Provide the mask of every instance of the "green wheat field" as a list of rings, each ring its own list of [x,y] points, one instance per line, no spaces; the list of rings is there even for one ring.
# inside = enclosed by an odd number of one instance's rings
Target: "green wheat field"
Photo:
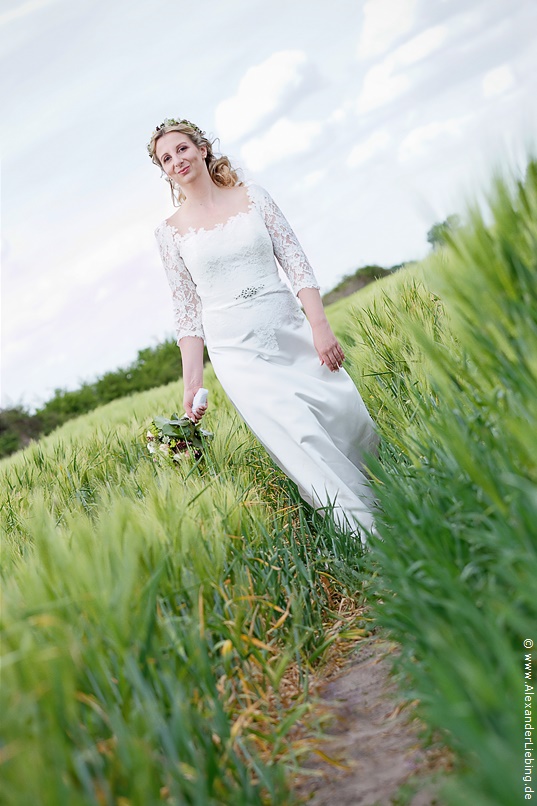
[[[176,467],[154,462],[144,443],[151,417],[179,410],[183,392],[178,382],[113,402],[69,423],[0,463],[2,541],[0,802],[6,806],[150,806],[154,804],[230,805],[295,803],[291,784],[323,730],[311,689],[328,658],[376,630],[400,644],[398,667],[403,695],[419,701],[419,716],[453,753],[454,765],[441,796],[444,803],[496,806],[523,802],[524,638],[537,638],[537,162],[532,156],[523,176],[495,171],[487,191],[489,221],[469,202],[461,229],[422,262],[335,304],[328,312],[335,330],[345,342],[349,369],[382,433],[381,456],[369,464],[381,509],[378,540],[367,551],[308,508],[236,416],[209,368],[206,377],[212,407],[203,422],[216,435],[200,462],[186,456]]]

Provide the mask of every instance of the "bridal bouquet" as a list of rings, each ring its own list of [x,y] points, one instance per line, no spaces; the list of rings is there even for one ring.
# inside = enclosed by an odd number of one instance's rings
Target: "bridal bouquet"
[[[204,443],[212,438],[213,434],[202,428],[196,423],[189,419],[186,413],[180,418],[174,413],[170,419],[160,416],[155,417],[152,421],[146,436],[148,450],[152,454],[155,462],[163,456],[174,461],[180,461],[182,454],[190,454],[197,460],[202,456]],[[202,387],[197,391],[192,404],[192,408],[195,412],[198,407],[207,404],[208,390]]]
[[[204,443],[212,438],[213,434],[192,421],[185,415],[181,417],[174,413],[169,419],[158,415],[152,420],[146,435],[148,451],[153,454],[155,463],[161,455],[178,462],[184,454],[191,454],[196,460],[202,456]]]

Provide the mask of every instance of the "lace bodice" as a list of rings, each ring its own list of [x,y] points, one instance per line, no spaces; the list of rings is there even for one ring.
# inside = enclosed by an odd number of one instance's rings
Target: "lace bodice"
[[[156,229],[155,235],[172,294],[177,341],[186,336],[197,336],[205,339],[203,320],[204,305],[222,304],[232,306],[238,301],[249,300],[255,303],[256,296],[271,283],[279,280],[275,256],[288,278],[295,295],[304,287],[319,288],[312,268],[295,234],[283,214],[267,191],[260,186],[251,184],[247,188],[249,203],[248,210],[237,213],[213,228],[189,229],[183,236],[164,220]]]

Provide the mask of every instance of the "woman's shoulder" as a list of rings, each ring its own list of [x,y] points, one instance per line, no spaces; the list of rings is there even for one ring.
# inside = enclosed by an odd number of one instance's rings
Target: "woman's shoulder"
[[[171,216],[160,221],[156,227],[154,233],[157,238],[178,231],[178,226],[180,218],[179,216],[180,208],[171,215]]]
[[[180,222],[182,218],[182,205],[181,203],[174,213],[163,221],[162,224],[172,228],[176,228]]]
[[[166,218],[161,220],[154,229],[154,237],[159,241],[165,241],[170,240],[172,236],[176,230],[176,228],[173,222],[173,215],[172,218]]]
[[[157,224],[154,230],[154,234],[157,238],[161,236],[164,232],[167,225],[167,219],[163,219]]]
[[[267,190],[262,186],[254,182],[247,182],[246,184],[247,192],[250,198],[254,203],[261,204],[265,203],[271,200],[271,197]]]
[[[267,192],[265,188],[256,182],[254,181],[246,181],[244,184],[248,189],[258,193],[267,194]]]

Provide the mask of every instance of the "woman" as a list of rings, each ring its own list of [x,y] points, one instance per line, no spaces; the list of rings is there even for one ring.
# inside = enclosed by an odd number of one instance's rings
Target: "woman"
[[[345,355],[326,318],[314,273],[291,227],[267,191],[253,183],[245,187],[225,156],[217,158],[204,132],[187,120],[166,119],[154,132],[147,147],[151,158],[171,186],[173,204],[178,193],[178,210],[154,230],[173,298],[177,339],[182,355],[185,411],[192,420],[199,421],[208,407],[192,408],[194,395],[203,384],[203,347],[205,341],[214,371],[230,400],[278,466],[296,483],[303,499],[319,510],[333,505],[333,517],[341,529],[359,533],[363,541],[373,526],[374,497],[363,471],[364,453],[375,453],[378,441],[376,430],[357,389],[342,366]],[[275,256],[290,281],[292,292],[279,276]],[[305,316],[295,297],[299,296]]]

